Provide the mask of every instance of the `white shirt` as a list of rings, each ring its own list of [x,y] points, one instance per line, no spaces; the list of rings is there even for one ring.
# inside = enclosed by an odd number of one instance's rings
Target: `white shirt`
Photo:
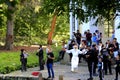
[[[28,53],[23,53],[25,59],[26,58],[28,57]]]
[[[84,53],[78,49],[72,49],[70,50],[66,50],[67,53],[72,53],[73,55],[73,57],[78,57],[78,55]]]

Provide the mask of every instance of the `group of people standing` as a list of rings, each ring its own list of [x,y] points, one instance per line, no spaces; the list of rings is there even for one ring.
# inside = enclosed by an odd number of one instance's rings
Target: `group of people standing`
[[[42,45],[40,45],[38,50],[37,51],[36,55],[38,56],[39,68],[40,72],[42,70],[44,70],[44,66],[46,62],[47,71],[48,69],[48,78],[50,78],[54,79],[54,74],[53,65],[54,55],[50,46],[47,46],[46,51],[47,58],[45,62],[44,59],[45,61],[44,56],[44,51],[42,47]],[[28,54],[25,49],[21,49],[20,59],[21,63],[21,69],[22,73],[23,71],[27,71],[27,60]]]
[[[80,62],[82,56],[84,59],[88,64],[88,69],[90,76],[88,79],[89,80],[93,80],[93,76],[95,76],[99,75],[100,80],[103,80],[104,76],[104,75],[108,75],[108,71],[109,69],[109,74],[112,75],[113,73],[112,74],[112,69],[111,67],[113,63],[116,64],[116,68],[115,69],[116,75],[115,80],[118,80],[118,73],[120,73],[120,60],[119,56],[120,58],[119,49],[119,43],[117,42],[117,38],[113,37],[109,40],[108,39],[104,45],[102,42],[102,33],[99,32],[99,30],[96,30],[95,33],[91,34],[89,30],[86,32],[85,33],[83,37],[81,34],[81,32],[80,34],[78,29],[77,33],[74,33],[74,37],[68,45],[67,49],[65,50],[67,54],[68,52],[70,56],[71,66],[71,71],[74,72],[74,69],[77,68],[79,62]],[[98,75],[97,72],[97,68],[98,70]]]
[[[73,40],[69,41],[66,47],[65,43],[62,44],[62,50],[60,52],[60,59],[64,59],[64,54],[67,53],[68,53],[70,57],[71,67],[71,71],[74,72],[76,71],[74,70],[78,68],[78,64],[81,62],[81,58],[84,58],[88,65],[88,70],[90,75],[89,76],[88,80],[93,80],[93,76],[95,76],[99,75],[99,79],[102,80],[103,80],[104,76],[104,75],[108,75],[108,69],[109,71],[109,75],[111,75],[113,74],[111,66],[112,66],[113,62],[116,62],[113,64],[116,64],[115,70],[116,74],[115,80],[118,80],[118,73],[120,73],[120,58],[119,49],[119,45],[116,38],[113,35],[111,40],[107,40],[105,44],[102,43],[102,33],[99,32],[99,30],[96,30],[93,34],[89,32],[91,31],[89,30],[85,31],[85,32],[82,36],[81,33],[79,31],[78,29],[76,34],[74,31]],[[46,64],[48,72],[48,78],[54,78],[54,74],[53,65],[54,55],[50,46],[49,45],[46,49],[47,59]],[[43,59],[44,61],[43,52],[44,52],[42,46],[41,44],[38,50],[36,55],[39,57],[39,62],[40,70],[44,70],[44,66]],[[21,56],[20,54],[22,66],[22,71],[25,70],[26,72],[26,66],[27,62],[26,57],[29,55],[25,54],[25,49],[21,49]]]

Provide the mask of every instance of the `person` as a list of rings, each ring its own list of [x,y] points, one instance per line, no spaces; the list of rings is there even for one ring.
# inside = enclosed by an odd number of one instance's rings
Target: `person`
[[[103,35],[101,31],[100,33],[100,40],[98,41],[102,42]]]
[[[26,69],[27,65],[27,61],[28,53],[26,53],[25,49],[21,49],[20,59],[21,63],[21,71],[24,72],[22,71],[27,71],[27,67]]]
[[[79,46],[81,42],[81,37],[82,37],[80,32],[79,31],[78,29],[76,35],[76,39],[78,46]]]
[[[87,31],[85,31],[82,35],[81,40],[82,42],[82,40],[86,41],[86,37]]]
[[[104,76],[104,75],[103,68],[104,70],[103,64],[104,64],[102,60],[102,56],[99,56],[98,59],[98,71],[99,79],[102,80],[103,80]]]
[[[107,48],[103,45],[102,44],[101,54],[103,57],[104,68],[105,74],[106,76],[108,73],[107,69],[108,70],[109,68],[109,74],[112,75],[112,70],[111,65],[112,67],[111,60],[111,55],[109,53]]]
[[[90,33],[90,30],[87,30],[86,39],[87,45],[90,46],[92,45],[92,39],[91,41],[92,35],[92,33]]]
[[[95,30],[95,31],[97,38],[97,46],[99,44],[100,40],[100,34],[99,30]]]
[[[82,40],[80,46],[79,50],[80,48],[80,51],[86,50],[86,41],[84,40]],[[81,63],[81,59],[82,57],[85,61],[86,57],[85,59],[85,54],[79,54],[79,63]]]
[[[48,78],[52,78],[53,80],[54,76],[53,63],[54,59],[54,55],[51,48],[49,48],[48,51],[47,55],[47,59],[46,64],[48,72]]]
[[[93,58],[94,60],[93,53],[93,49],[92,51],[91,46],[87,46],[87,50],[88,48],[86,55],[85,54],[86,58],[86,59],[88,66],[89,75],[90,77],[86,80],[93,80],[93,60],[94,62]]]
[[[82,52],[82,50],[81,52],[78,48],[78,45],[76,44],[74,44],[73,49],[67,50],[66,49],[66,53],[72,53],[73,57],[72,55],[71,64],[71,72],[75,72],[75,68],[79,67],[78,66],[79,60],[78,55],[83,53]]]
[[[47,44],[46,50],[46,54],[47,54],[49,49],[51,49],[51,48],[50,44]]]
[[[118,55],[119,47],[119,43],[117,42],[117,38],[114,38],[113,40],[114,50],[113,51],[114,57],[115,59]]]
[[[101,51],[103,44],[104,43],[101,42],[100,41],[98,46],[99,54],[97,55],[101,55]]]
[[[61,60],[64,59],[65,49],[67,48],[65,42],[63,40],[62,44],[62,48],[59,53],[59,59],[57,60]]]
[[[39,66],[40,70],[44,70],[44,54],[43,56],[44,52],[41,44],[39,47],[39,50],[38,50],[36,55],[39,57]]]
[[[72,39],[71,42],[69,45],[68,50],[74,49],[73,48],[73,47],[75,43],[74,39],[73,41]],[[73,55],[71,54],[73,53],[69,53],[69,54],[70,59],[69,57],[70,61],[71,63],[71,59]]]
[[[92,53],[93,51],[92,55],[94,59],[93,60],[93,76],[97,76],[96,69],[97,69],[98,59],[98,52],[99,52],[95,43],[94,45],[93,43],[92,48]]]
[[[118,56],[116,58],[116,65],[115,69],[116,75],[115,76],[115,80],[118,80],[118,72],[120,75],[120,54],[118,54]]]
[[[112,37],[111,35],[110,41],[112,42],[115,37],[115,30],[112,31]]]
[[[95,33],[93,33],[92,40],[92,44],[97,44],[97,37]]]

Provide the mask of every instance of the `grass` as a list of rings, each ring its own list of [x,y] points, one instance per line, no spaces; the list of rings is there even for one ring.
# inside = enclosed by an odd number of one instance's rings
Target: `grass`
[[[20,59],[20,51],[15,51],[17,52],[1,52],[0,55],[0,73],[5,74],[9,73],[13,71],[20,70],[21,66]],[[38,56],[37,58],[35,51],[34,53],[30,53],[29,51],[28,55],[29,53],[27,66],[28,68],[38,66]],[[55,58],[54,62],[55,61],[59,60],[58,59],[58,55],[61,47],[59,46],[60,47],[55,47],[53,44],[52,47]],[[44,59],[46,59],[46,54],[44,49]]]
[[[21,66],[20,59],[20,52],[1,52],[0,55],[1,59],[0,57],[0,73],[6,74],[7,73],[11,72],[12,71],[19,70]],[[35,54],[29,54],[28,61],[28,65],[26,66],[30,67],[34,67],[38,65],[38,60]]]

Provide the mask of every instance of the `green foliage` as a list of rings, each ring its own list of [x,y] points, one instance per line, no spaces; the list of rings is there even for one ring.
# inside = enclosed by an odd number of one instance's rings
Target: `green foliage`
[[[68,12],[69,4],[69,0],[43,0],[42,9],[43,12],[47,14],[53,14],[54,13],[58,15],[65,13],[63,12]]]

